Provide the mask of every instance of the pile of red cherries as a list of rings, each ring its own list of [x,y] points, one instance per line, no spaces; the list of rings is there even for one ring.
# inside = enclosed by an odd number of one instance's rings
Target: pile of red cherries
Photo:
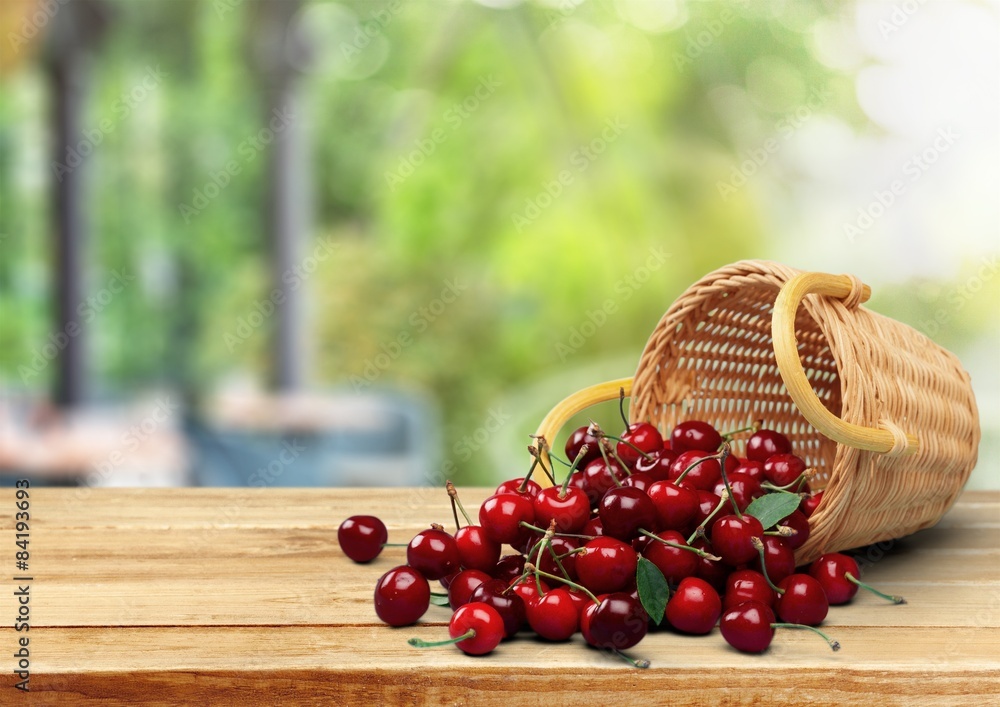
[[[723,435],[705,421],[689,420],[676,425],[666,440],[650,423],[630,423],[619,437],[608,436],[595,423],[573,431],[565,446],[568,470],[550,469],[544,459],[554,459],[540,437],[531,448],[535,460],[526,476],[505,481],[480,507],[476,523],[467,515],[451,482],[447,483],[457,530],[453,535],[437,524],[416,534],[406,547],[407,564],[390,569],[378,580],[373,597],[378,618],[393,627],[414,624],[434,603],[452,608],[448,640],[433,643],[411,638],[410,644],[422,647],[452,644],[471,656],[489,653],[502,641],[527,628],[547,641],[566,641],[579,631],[590,646],[611,651],[639,668],[649,664],[620,653],[638,644],[649,631],[665,624],[683,634],[708,635],[717,625],[725,641],[742,652],[759,653],[770,647],[776,628],[806,628],[819,634],[836,651],[840,645],[816,628],[826,618],[829,606],[849,603],[861,586],[896,604],[904,602],[861,583],[857,561],[842,553],[825,554],[806,568],[796,568],[795,551],[810,537],[809,517],[821,502],[823,491],[810,492],[809,480],[814,472],[793,450],[784,434],[755,425]],[[372,561],[388,543],[387,527],[374,516],[353,516],[342,523],[337,536],[345,555],[358,562]],[[730,439],[747,433],[744,459],[731,454]],[[542,488],[531,475],[544,472],[552,485]],[[445,591],[433,592],[429,583],[437,579]]]

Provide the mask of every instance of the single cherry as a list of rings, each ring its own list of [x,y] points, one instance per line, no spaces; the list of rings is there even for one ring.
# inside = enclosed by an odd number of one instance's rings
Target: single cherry
[[[465,569],[455,575],[451,580],[447,588],[449,604],[453,610],[457,609],[470,601],[472,594],[479,585],[491,579],[490,575],[482,571],[474,569]]]
[[[679,424],[672,430],[670,439],[671,443],[671,449],[678,453],[682,453],[689,450],[700,450],[714,453],[722,443],[722,437],[716,429],[706,422],[697,420],[689,420]]]
[[[635,488],[647,493],[649,487],[654,481],[649,475],[648,473],[636,471],[634,471],[621,482],[622,486]]]
[[[766,479],[776,486],[785,487],[789,486],[799,479],[807,467],[804,461],[793,453],[772,455],[765,461],[764,472]],[[795,491],[800,490],[797,486],[788,490]],[[806,490],[807,486],[803,485],[802,490]]]
[[[405,626],[416,622],[428,610],[430,598],[430,588],[426,578],[410,566],[399,566],[388,571],[377,582],[374,594],[374,604],[376,613],[381,620],[392,626]]]
[[[762,538],[764,530],[759,520],[751,515],[745,514],[741,517],[730,515],[723,516],[713,522],[711,528],[711,540],[717,555],[721,557],[724,562],[731,565],[738,565],[749,562],[759,555],[752,542],[752,538]]]
[[[777,595],[768,582],[765,576],[755,570],[745,569],[733,571],[726,580],[726,589],[723,598],[723,610],[728,610],[746,601],[755,601],[773,608]]]
[[[783,454],[791,452],[791,442],[782,434],[772,430],[762,429],[753,434],[747,442],[746,451],[746,456],[749,461],[764,462],[770,457],[776,454]]]
[[[542,596],[550,591],[549,585],[544,581],[534,576],[529,577],[512,585],[510,590],[517,594],[523,601],[526,609],[532,604],[540,599]],[[541,592],[538,590],[541,586]]]
[[[774,627],[775,617],[771,607],[759,601],[749,600],[734,606],[727,608],[720,621],[720,631],[728,644],[743,652],[758,653],[765,651],[771,644],[775,631]]]
[[[507,585],[522,575],[526,560],[525,556],[518,554],[502,556],[494,568],[489,572],[493,578],[501,580]]]
[[[745,511],[752,501],[757,498],[764,495],[764,491],[759,480],[741,473],[726,474],[727,476],[732,496],[741,511]],[[725,487],[725,482],[721,480],[715,485],[714,492],[720,496],[722,491]]]
[[[461,566],[468,569],[477,569],[487,573],[491,572],[499,559],[501,550],[500,544],[488,538],[485,531],[481,526],[469,525],[463,527],[456,532],[454,538],[458,551]]]
[[[646,634],[648,629],[648,619],[638,600],[623,591],[607,595],[597,604],[592,603],[585,608],[581,616],[580,627],[585,640],[590,646],[614,650],[623,650],[638,644]]]
[[[584,489],[592,505],[596,505],[608,490],[619,485],[628,474],[627,470],[623,469],[618,463],[610,459],[606,462],[602,457],[588,463],[584,470]]]
[[[859,580],[860,572],[857,562],[849,556],[839,553],[827,553],[816,560],[809,566],[809,574],[820,583],[824,590],[830,605],[840,605],[848,603],[855,595],[859,588],[863,588],[887,600],[897,604],[906,603],[902,597],[884,593]]]
[[[425,577],[430,580],[439,579],[448,575],[459,568],[460,560],[457,546],[453,537],[438,526],[418,533],[412,539],[407,547],[407,561],[410,566],[417,570]]]
[[[609,489],[602,498],[598,507],[598,512],[601,519],[604,535],[624,541],[630,541],[638,532],[640,528],[655,529],[656,521],[656,513],[653,503],[645,492],[632,487],[623,486]]]
[[[575,460],[586,443],[588,450],[581,461],[580,466],[584,466],[589,462],[601,458],[601,454],[599,445],[600,441],[592,432],[589,426],[581,426],[572,432],[566,442],[565,447],[566,458],[570,460]]]
[[[669,479],[669,473],[671,466],[678,455],[677,453],[669,449],[663,449],[658,452],[653,453],[649,459],[641,457],[636,461],[635,470],[638,472],[644,472],[648,474],[653,481],[665,480]]]
[[[541,489],[540,485],[529,478],[526,484],[523,477],[520,477],[502,482],[493,493],[498,494],[517,494],[526,495],[533,499],[537,496]]]
[[[788,516],[779,522],[778,525],[792,528],[795,532],[791,535],[785,538],[791,548],[795,551],[804,544],[808,540],[811,530],[808,518],[799,510],[797,509]]]
[[[815,626],[821,624],[828,612],[829,606],[825,592],[821,584],[811,576],[803,574],[793,574],[778,583],[779,595],[776,605],[776,614],[785,622]]]
[[[766,535],[762,539],[764,550],[765,564],[767,575],[775,585],[795,572],[795,553],[785,538]],[[752,567],[758,571],[762,570],[759,553],[752,563]]]
[[[710,633],[721,613],[721,600],[715,589],[708,582],[696,577],[686,577],[681,581],[676,590],[667,603],[666,616],[671,626],[682,632],[699,635]]]
[[[700,450],[690,450],[682,453],[676,458],[671,467],[669,478],[674,481],[681,477],[691,485],[700,490],[711,491],[721,479],[721,468],[718,458],[713,458],[713,453]],[[727,460],[727,473],[730,471]]]
[[[535,524],[541,527],[547,528],[552,519],[556,520],[556,532],[577,534],[590,518],[590,502],[586,493],[579,489],[570,487],[565,489],[559,486],[552,486],[541,490],[534,500],[534,508]]]
[[[813,493],[812,495],[804,497],[801,502],[799,508],[806,517],[811,517],[822,501],[823,495],[823,491],[821,490]]]
[[[669,583],[674,584],[680,582],[683,578],[695,575],[698,567],[699,555],[689,549],[681,549],[688,546],[685,537],[678,532],[671,529],[657,534],[660,539],[667,542],[661,542],[651,539],[643,553],[644,557],[658,567]]]
[[[477,586],[472,595],[471,602],[482,602],[491,606],[498,612],[503,621],[504,637],[508,638],[513,636],[526,622],[524,601],[502,580],[492,579]]]
[[[365,563],[371,561],[381,553],[383,544],[387,542],[388,536],[387,528],[378,517],[367,515],[356,515],[346,519],[338,528],[338,541],[342,550],[349,558],[358,563]]]
[[[638,561],[638,557],[632,547],[612,537],[602,536],[588,542],[584,545],[583,551],[576,556],[576,570],[579,583],[596,594],[616,592],[626,588],[634,580]]]
[[[699,501],[698,494],[689,488],[676,485],[673,481],[661,480],[653,483],[646,492],[652,503],[656,512],[658,527],[669,530],[683,531],[691,526],[699,510]]]
[[[743,474],[752,478],[760,482],[766,481],[764,474],[764,462],[759,461],[739,460],[737,466],[732,470],[732,474]],[[728,466],[727,473],[729,473]]]
[[[564,588],[556,588],[539,597],[532,603],[526,605],[528,625],[541,637],[551,641],[564,641],[569,639],[579,628],[580,611],[570,591]]]
[[[469,655],[484,655],[495,649],[504,636],[503,629],[503,622],[499,614],[492,606],[479,602],[472,602],[460,607],[453,615],[449,624],[449,634],[452,638],[446,641],[428,642],[414,638],[409,640],[409,644],[418,647],[430,647],[453,644]]]
[[[632,423],[622,435],[616,447],[616,451],[620,459],[626,464],[634,468],[638,460],[644,457],[636,448],[646,455],[660,452],[663,448],[663,439],[656,427],[648,423]]]
[[[501,493],[488,497],[480,507],[479,520],[488,538],[498,543],[515,545],[526,532],[521,523],[533,524],[535,519],[533,502],[530,496],[513,493]]]

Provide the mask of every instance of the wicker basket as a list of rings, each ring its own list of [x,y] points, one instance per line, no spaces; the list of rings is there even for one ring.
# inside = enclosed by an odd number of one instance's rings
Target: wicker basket
[[[853,276],[803,272],[767,261],[742,261],[710,273],[685,291],[663,316],[647,342],[634,377],[603,383],[578,392],[557,405],[542,422],[537,433],[552,441],[566,420],[595,402],[618,398],[620,386],[631,396],[631,419],[651,421],[666,433],[679,421],[695,418],[711,422],[721,429],[735,429],[758,419],[789,437],[795,452],[818,470],[811,487],[825,490],[822,502],[810,518],[811,538],[797,551],[797,563],[807,563],[822,554],[904,536],[935,524],[954,502],[975,464],[980,433],[978,414],[969,378],[956,357],[911,327],[858,306],[869,298],[870,289]],[[737,439],[732,448],[742,455],[745,443]]]

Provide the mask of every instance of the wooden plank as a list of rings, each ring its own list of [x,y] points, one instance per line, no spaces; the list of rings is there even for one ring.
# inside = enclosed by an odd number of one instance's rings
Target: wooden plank
[[[46,693],[46,705],[112,698],[119,704],[162,704],[227,700],[277,703],[282,699],[415,704],[468,703],[499,704],[578,703],[585,689],[588,703],[606,695],[620,705],[661,703],[669,690],[670,704],[765,701],[776,703],[818,700],[857,704],[868,701],[914,704],[913,699],[953,700],[1000,691],[1000,658],[989,649],[996,644],[989,629],[972,629],[957,637],[942,629],[883,629],[875,642],[866,629],[840,629],[844,650],[833,654],[812,634],[789,630],[777,637],[769,653],[752,657],[728,649],[718,634],[694,638],[665,633],[652,634],[629,653],[651,660],[651,669],[637,672],[609,655],[585,647],[579,637],[565,644],[545,644],[521,637],[501,645],[490,658],[472,659],[452,649],[418,652],[404,643],[409,636],[438,637],[443,628],[388,630],[380,626],[333,631],[323,627],[199,628],[92,629],[46,629],[33,634],[38,646],[32,690]],[[3,688],[14,678],[4,675]]]

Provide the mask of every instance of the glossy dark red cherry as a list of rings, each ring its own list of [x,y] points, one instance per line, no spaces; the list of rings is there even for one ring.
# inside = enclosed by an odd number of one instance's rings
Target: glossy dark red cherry
[[[588,463],[584,470],[584,489],[592,505],[596,505],[607,491],[617,486],[629,473],[613,460],[606,461],[600,458]]]
[[[454,537],[458,551],[461,566],[467,569],[477,569],[487,573],[491,572],[499,559],[501,550],[500,544],[489,539],[481,526],[469,525],[463,527],[457,531]]]
[[[705,557],[698,557],[698,564],[696,572],[697,577],[709,583],[719,593],[725,590],[727,578],[733,571],[733,567],[719,560],[712,560]],[[690,545],[714,556],[714,549],[708,541],[704,539],[694,540]]]
[[[507,585],[522,575],[526,560],[524,556],[519,554],[512,554],[501,557],[494,568],[489,572],[493,578],[501,580]]]
[[[381,620],[392,626],[405,626],[416,622],[428,610],[430,598],[430,588],[428,582],[418,571],[408,566],[399,566],[388,571],[377,582],[374,593],[374,604],[376,613]]]
[[[759,480],[741,473],[733,473],[727,475],[732,496],[736,502],[741,511],[745,511],[746,509],[754,499],[764,495],[764,491]],[[724,481],[720,480],[716,485],[714,492],[719,495],[725,487]]]
[[[658,527],[664,529],[682,531],[691,526],[698,512],[699,504],[698,494],[690,489],[682,486],[678,486],[671,481],[659,480],[650,485],[646,492],[652,503],[656,512]]]
[[[641,455],[632,445],[646,454],[656,453],[663,449],[663,439],[656,427],[648,423],[632,423],[627,430],[621,436],[621,440],[616,447],[616,451],[621,460],[633,468]]]
[[[762,538],[764,530],[759,520],[752,516],[745,514],[741,517],[730,515],[723,516],[713,522],[711,528],[711,540],[717,554],[726,563],[734,566],[749,562],[759,555],[752,542],[752,538]]]
[[[671,626],[684,633],[699,635],[710,633],[721,613],[721,601],[715,589],[705,581],[696,577],[687,577],[682,580],[668,602],[666,609],[666,616]]]
[[[822,501],[824,491],[820,490],[809,496],[803,498],[799,508],[806,517],[811,517]]]
[[[604,535],[624,541],[631,541],[640,528],[651,530],[656,528],[656,512],[652,502],[646,493],[633,487],[623,486],[609,489],[602,498],[598,506],[598,511],[602,524]]]
[[[744,569],[731,572],[726,581],[726,590],[723,596],[723,607],[726,611],[746,601],[755,601],[772,607],[775,603],[777,596],[763,575],[756,570]]]
[[[695,575],[698,565],[699,556],[690,550],[680,549],[687,546],[686,538],[678,532],[671,529],[657,534],[659,538],[674,545],[670,545],[651,539],[646,546],[643,555],[659,568],[669,583],[674,584],[680,582],[683,578]]]
[[[633,471],[631,474],[621,481],[622,486],[624,486],[638,489],[646,493],[649,487],[653,482],[653,480],[646,472]]]
[[[638,559],[637,555],[630,545],[614,538],[603,536],[587,542],[584,546],[584,550],[576,556],[576,570],[579,583],[596,594],[616,592],[625,588],[635,577]]]
[[[590,518],[590,502],[586,493],[578,488],[567,488],[565,494],[560,486],[544,488],[534,500],[535,523],[538,527],[547,528],[552,520],[556,520],[556,532],[567,533],[578,533]]]
[[[670,437],[671,449],[679,454],[689,450],[700,450],[714,453],[722,443],[722,437],[714,427],[706,422],[698,420],[690,420],[678,424],[673,430]]]
[[[795,572],[796,565],[794,551],[785,539],[778,537],[765,535],[762,539],[764,547],[766,568],[768,577],[776,584]],[[761,567],[759,554],[752,562],[752,567],[759,572]]]
[[[783,591],[779,595],[776,605],[776,614],[785,622],[801,624],[809,626],[817,626],[824,620],[828,612],[829,606],[827,598],[822,586],[815,578],[805,574],[794,574],[787,577],[776,585]]]
[[[586,444],[588,448],[587,452],[581,460],[578,465],[581,469],[588,463],[595,459],[601,458],[601,454],[599,445],[600,441],[596,436],[592,434],[589,425],[579,427],[571,433],[565,444],[564,450],[566,454],[566,458],[572,462],[577,458],[582,447]]]
[[[550,586],[539,578],[534,577],[530,577],[511,586],[511,590],[519,596],[522,600],[526,609],[539,600],[542,596],[550,591]],[[541,592],[538,591],[541,586]]]
[[[791,442],[782,434],[772,430],[762,429],[752,435],[747,442],[746,453],[747,459],[751,461],[764,462],[770,457],[776,454],[782,454],[791,452]]]
[[[356,515],[346,519],[338,528],[338,542],[343,552],[352,560],[359,563],[365,563],[371,561],[381,553],[383,544],[387,542],[388,534],[386,527],[380,519],[374,516],[366,515]]]
[[[504,632],[504,637],[508,638],[514,635],[525,624],[526,618],[524,602],[518,594],[512,590],[508,592],[508,584],[500,580],[493,579],[477,586],[472,595],[470,602],[482,602],[491,606],[497,611],[503,620]]]
[[[479,520],[488,538],[500,544],[517,545],[517,540],[527,533],[520,523],[525,522],[529,524],[534,524],[534,510],[533,501],[530,496],[511,493],[501,493],[488,497],[480,507]]]
[[[716,512],[721,500],[721,497],[709,491],[697,490],[697,494],[699,502],[698,510],[694,520],[694,525],[700,525],[706,521],[714,511],[713,520],[718,518],[725,513],[725,509]],[[710,526],[710,523],[705,524]]]
[[[787,486],[797,480],[807,468],[805,462],[798,456],[790,453],[773,455],[766,460],[764,466],[764,474],[768,481],[777,486]],[[789,490],[799,490],[795,488]]]
[[[551,641],[561,641],[568,640],[579,629],[579,609],[569,590],[562,588],[557,588],[547,592],[534,602],[526,606],[529,627],[541,637]]]
[[[590,604],[583,610],[580,623],[581,632],[589,645],[604,649],[623,650],[636,645],[646,635],[648,628],[648,618],[639,601],[629,594],[622,592],[616,592],[604,597],[599,604]]]
[[[721,478],[721,467],[718,459],[709,458],[713,453],[697,450],[690,450],[680,454],[674,461],[671,467],[669,478],[674,481],[681,477],[690,485],[700,490],[712,491]]]
[[[461,571],[454,576],[447,587],[449,604],[453,610],[469,602],[474,591],[481,584],[492,579],[487,573],[474,569],[467,569]]]
[[[533,500],[541,490],[541,486],[530,478],[525,485],[523,476],[502,482],[493,493],[498,494],[506,493],[527,495]],[[522,485],[525,490],[521,491]]]
[[[669,473],[672,463],[677,458],[677,453],[669,449],[663,449],[658,452],[652,454],[652,458],[648,459],[641,457],[636,461],[635,470],[638,472],[645,472],[651,477],[652,481],[666,480],[669,479]]]
[[[484,655],[495,649],[504,636],[504,628],[502,618],[494,608],[482,602],[473,602],[461,606],[453,615],[449,623],[449,635],[454,639],[472,633],[469,637],[459,641],[455,645],[468,655]]]
[[[795,510],[788,516],[784,519],[780,521],[778,525],[792,528],[795,532],[792,536],[785,538],[791,548],[795,550],[802,546],[809,537],[811,530],[808,518],[799,510]]]
[[[728,644],[743,652],[758,653],[765,651],[771,643],[775,632],[773,625],[775,621],[774,613],[768,605],[757,601],[749,600],[726,610],[720,621],[720,631]]]
[[[448,575],[459,568],[460,562],[458,549],[453,536],[442,530],[434,528],[418,532],[407,546],[407,561],[409,565],[418,571],[426,578],[430,580],[439,579]]]
[[[860,572],[857,562],[849,556],[839,553],[827,553],[816,560],[809,566],[809,574],[820,583],[824,590],[830,605],[840,605],[848,603],[857,593],[859,586],[845,577],[849,573],[856,579],[860,577]]]
[[[737,466],[732,470],[732,474],[743,474],[752,478],[760,482],[766,481],[764,474],[764,463],[759,461],[739,460]],[[727,473],[730,471],[727,466]]]

